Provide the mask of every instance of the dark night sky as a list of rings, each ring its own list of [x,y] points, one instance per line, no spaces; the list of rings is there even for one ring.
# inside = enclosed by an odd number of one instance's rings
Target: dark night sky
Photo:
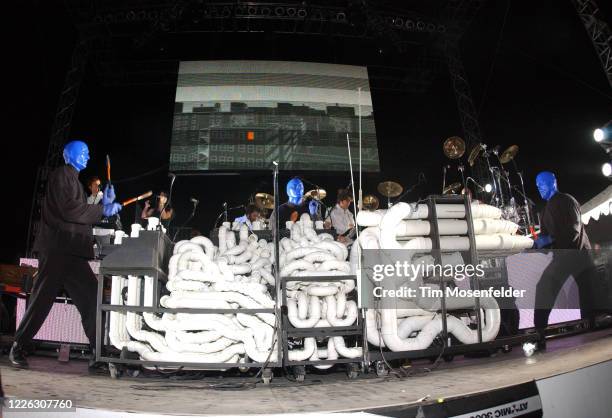
[[[518,162],[525,172],[529,196],[539,202],[533,183],[536,172],[547,169],[557,172],[561,189],[574,195],[582,203],[610,184],[599,172],[606,155],[592,139],[592,129],[612,119],[612,92],[588,37],[569,0],[535,1],[487,1],[460,44],[485,143],[505,147],[517,143],[520,148]],[[13,127],[4,138],[3,177],[9,180],[4,198],[10,216],[5,216],[6,239],[2,240],[1,262],[14,263],[24,252],[36,167],[45,159],[50,128],[76,33],[61,2],[23,1],[12,14],[11,43],[3,61],[12,76],[4,80],[13,96],[9,102],[8,126]],[[175,86],[161,85],[107,87],[88,67],[75,114],[72,136],[89,142],[93,158],[81,177],[103,174],[103,156],[110,153],[119,200],[146,190],[165,188]],[[365,177],[364,192],[373,192],[378,181],[391,179],[409,187],[415,183],[419,172],[424,172],[429,182],[411,198],[440,191],[442,165],[446,162],[440,145],[451,135],[463,136],[449,77],[441,70],[425,93],[373,91],[373,97],[382,173]],[[246,34],[228,35],[207,35],[174,54],[186,59],[270,59],[324,62],[361,65],[407,66],[414,57],[412,48],[403,54],[396,53],[386,40],[368,41]],[[271,192],[271,174],[251,175],[236,177],[178,177],[175,187],[176,224],[182,223],[189,209],[189,195],[200,199],[199,213],[192,225],[207,232],[223,201],[233,204],[245,203],[249,194],[259,191]],[[305,174],[305,177],[332,192],[349,183],[349,174]],[[168,50],[158,51],[168,43],[153,44],[161,57],[172,58]],[[120,181],[157,169],[157,173],[130,181]],[[500,41],[500,30],[507,11],[506,24]],[[283,173],[281,190],[291,173]],[[131,218],[134,210],[126,210],[124,217]],[[402,1],[402,7],[409,7],[410,1]]]

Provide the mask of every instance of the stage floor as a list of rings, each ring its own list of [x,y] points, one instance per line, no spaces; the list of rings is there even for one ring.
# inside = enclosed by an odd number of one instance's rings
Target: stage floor
[[[1,359],[0,368],[6,394],[20,398],[40,399],[61,398],[74,400],[78,408],[179,415],[235,415],[314,412],[362,411],[385,406],[413,404],[424,398],[433,399],[447,399],[520,384],[576,370],[612,359],[612,329],[607,329],[596,332],[549,340],[547,352],[537,353],[529,358],[524,356],[520,347],[507,354],[499,353],[492,357],[467,359],[459,356],[449,363],[441,363],[435,371],[406,378],[392,374],[382,379],[372,373],[355,380],[348,380],[343,372],[323,374],[308,373],[304,383],[293,382],[284,377],[275,377],[269,387],[260,384],[239,389],[214,387],[221,383],[253,382],[253,379],[222,379],[217,377],[194,380],[175,380],[166,378],[124,377],[114,380],[107,375],[88,375],[85,361],[71,361],[68,365],[51,358],[30,357],[30,370],[13,369],[8,365],[6,356]],[[412,370],[430,366],[427,361],[412,364]]]

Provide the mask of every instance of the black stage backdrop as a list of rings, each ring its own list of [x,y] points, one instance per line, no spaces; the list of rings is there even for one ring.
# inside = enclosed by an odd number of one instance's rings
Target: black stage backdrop
[[[486,3],[460,44],[485,142],[490,145],[520,145],[519,164],[524,170],[529,197],[541,203],[534,186],[534,175],[546,168],[558,173],[560,188],[584,202],[609,184],[599,171],[606,155],[592,139],[592,130],[612,118],[612,92],[583,27],[569,1],[511,2],[502,38],[499,33],[509,4],[504,1]],[[36,169],[46,155],[49,133],[76,33],[61,2],[22,1],[12,13],[7,64],[13,73],[5,82],[8,89],[8,122],[3,142],[4,232],[0,262],[14,262],[24,254],[28,221]],[[107,86],[90,66],[83,83],[71,135],[90,144],[92,160],[81,176],[104,175],[104,155],[110,155],[119,200],[150,190],[166,189],[175,87],[169,84]],[[364,193],[372,193],[380,180],[394,180],[407,187],[415,185],[419,172],[423,172],[428,182],[409,196],[409,200],[441,191],[441,166],[446,163],[441,147],[444,140],[451,135],[463,136],[449,77],[440,62],[440,70],[424,92],[380,88],[372,93],[382,173],[364,175]],[[213,34],[200,40],[196,51],[191,40],[153,39],[145,53],[171,60],[249,59],[323,62],[369,66],[370,76],[376,68],[413,65],[421,49],[407,44],[405,53],[399,54],[387,40],[364,41],[323,38],[245,34]],[[175,224],[181,224],[190,210],[189,196],[200,200],[198,212],[191,224],[206,234],[225,200],[231,205],[245,203],[252,192],[272,192],[271,173],[236,176],[177,177],[173,200],[178,212]],[[330,194],[325,203],[334,204],[336,189],[349,185],[349,173],[296,173],[325,188]],[[132,207],[122,213],[124,224],[129,225],[135,213]],[[285,199],[284,184],[293,173],[281,173],[281,198]]]

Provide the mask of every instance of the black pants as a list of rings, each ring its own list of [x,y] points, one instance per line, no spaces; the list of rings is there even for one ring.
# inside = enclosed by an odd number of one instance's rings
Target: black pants
[[[582,319],[589,319],[592,317],[593,285],[593,275],[595,271],[593,262],[588,251],[572,250],[557,250],[553,256],[553,260],[544,271],[537,285],[535,301],[534,325],[537,330],[541,332],[547,327],[549,316],[558,294],[570,275],[573,276],[578,287],[581,313]]]
[[[88,263],[88,259],[54,252],[47,252],[39,254],[39,262],[38,277],[34,284],[28,307],[21,322],[15,334],[15,341],[20,345],[29,343],[39,330],[51,309],[60,290],[65,289],[81,315],[82,323],[85,333],[89,340],[91,346],[95,346],[97,287],[97,279]]]

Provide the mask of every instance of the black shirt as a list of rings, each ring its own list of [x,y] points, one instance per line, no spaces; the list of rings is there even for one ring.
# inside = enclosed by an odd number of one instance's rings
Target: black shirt
[[[304,201],[298,205],[292,204],[294,203],[287,202],[279,206],[279,226],[281,229],[285,228],[286,222],[290,220],[295,222],[299,220],[300,216],[304,213],[309,213],[309,208],[308,201]]]
[[[46,187],[46,194],[41,209],[40,228],[35,239],[34,250],[40,252],[56,251],[65,254],[89,258],[93,258],[93,245],[92,224],[99,222],[103,214],[103,207],[99,205],[91,205],[87,203],[86,196],[78,177],[78,173],[75,168],[69,165],[64,165],[54,170],[49,176]]]
[[[570,195],[565,193],[558,192],[547,202],[542,219],[542,233],[550,235],[553,240],[553,248],[558,249],[590,249],[591,245],[584,226],[581,220],[580,206],[576,200]]]

